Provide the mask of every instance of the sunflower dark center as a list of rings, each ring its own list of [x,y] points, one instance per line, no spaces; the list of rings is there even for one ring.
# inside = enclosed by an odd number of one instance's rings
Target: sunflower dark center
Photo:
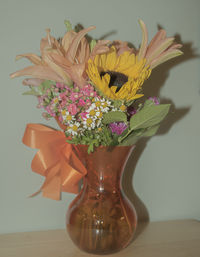
[[[121,88],[128,80],[128,77],[125,75],[121,73],[113,71],[105,71],[104,73],[104,71],[100,73],[100,75],[101,77],[105,75],[105,74],[109,74],[110,76],[110,81],[108,87],[111,88],[112,86],[116,86],[117,88],[115,92],[117,93]]]

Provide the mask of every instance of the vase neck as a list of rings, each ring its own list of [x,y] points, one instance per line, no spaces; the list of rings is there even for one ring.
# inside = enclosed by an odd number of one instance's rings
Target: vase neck
[[[85,146],[79,146],[79,150],[84,160],[87,171],[87,175],[85,177],[84,185],[91,188],[98,190],[100,192],[117,190],[120,186],[122,174],[127,160],[131,152],[133,147],[120,147],[122,146],[114,147],[100,147],[96,149],[93,153],[87,154]]]

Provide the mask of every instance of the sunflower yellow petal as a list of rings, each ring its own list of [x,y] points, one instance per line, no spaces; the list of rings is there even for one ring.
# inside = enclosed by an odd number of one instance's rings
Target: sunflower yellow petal
[[[122,54],[118,56],[115,48],[111,47],[110,51],[106,53],[98,55],[92,61],[91,58],[88,62],[88,66],[87,73],[90,80],[91,80],[98,90],[100,90],[104,96],[110,99],[127,101],[139,98],[143,96],[142,94],[137,94],[137,90],[141,89],[143,83],[149,76],[151,71],[147,65],[146,67],[146,59],[140,59],[134,54],[127,51],[123,52]],[[113,71],[116,77],[116,72],[120,76],[124,75],[129,79],[124,84],[120,84],[120,88],[118,91],[117,89],[119,85],[117,84],[110,85],[111,77]],[[102,76],[102,72],[106,73]]]

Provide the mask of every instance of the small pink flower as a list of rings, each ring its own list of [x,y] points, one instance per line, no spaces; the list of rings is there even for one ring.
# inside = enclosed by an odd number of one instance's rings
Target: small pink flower
[[[74,102],[79,98],[79,94],[77,93],[73,93],[75,92],[71,93],[70,97],[70,101],[71,100]]]
[[[109,126],[112,132],[112,133],[116,133],[117,135],[121,135],[123,132],[127,127],[127,125],[123,122],[112,122],[114,123],[110,123]]]
[[[67,108],[71,115],[76,115],[78,111],[77,108],[78,107],[74,104],[69,104],[67,107]]]
[[[159,105],[160,103],[159,98],[158,98],[154,96],[155,97],[150,97],[147,99],[153,101],[155,105]]]
[[[87,112],[83,112],[81,113],[80,114],[80,115],[82,119],[86,119],[87,117],[88,112],[87,114]]]
[[[50,116],[55,117],[56,115],[54,111],[52,109],[50,105],[48,105],[45,109],[49,115],[52,115]]]
[[[96,97],[97,95],[98,94],[94,91],[92,92],[90,92],[90,97]]]
[[[60,104],[60,107],[63,108],[66,106],[67,102],[65,99],[64,102],[63,100]]]
[[[66,93],[67,92],[62,92],[64,93],[60,93],[59,96],[62,100],[63,98],[66,99],[67,98]]]
[[[78,105],[80,106],[84,106],[86,103],[83,99],[79,99]]]
[[[90,99],[86,99],[86,103],[89,107],[91,104],[91,100]]]
[[[57,82],[56,85],[57,88],[63,89],[65,86],[63,83]]]

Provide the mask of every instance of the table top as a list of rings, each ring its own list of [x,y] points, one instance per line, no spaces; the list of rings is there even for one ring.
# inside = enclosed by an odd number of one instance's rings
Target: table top
[[[200,222],[195,220],[177,220],[175,221],[154,222],[148,223],[143,223],[139,224],[134,241],[126,248],[116,254],[108,255],[106,256],[125,257],[200,257]],[[0,257],[89,257],[96,256],[98,255],[88,254],[81,251],[72,243],[65,230],[51,230],[47,231],[28,232],[8,234],[0,235]]]

